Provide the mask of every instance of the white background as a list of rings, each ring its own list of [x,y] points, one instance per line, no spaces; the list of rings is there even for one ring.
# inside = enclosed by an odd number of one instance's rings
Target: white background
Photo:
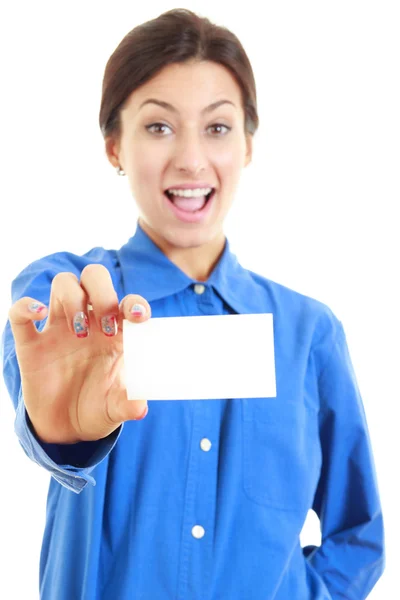
[[[243,266],[327,304],[343,323],[367,414],[386,524],[387,564],[385,572],[368,599],[387,600],[400,597],[398,551],[400,529],[398,484],[399,430],[399,254],[398,224],[400,147],[399,90],[400,23],[398,2],[380,1],[247,2],[238,4],[188,0],[183,6],[231,29],[240,38],[253,66],[257,85],[260,127],[255,139],[253,163],[244,171],[235,202],[224,227],[233,250]],[[29,262],[59,250],[83,254],[92,247],[119,248],[133,235],[138,215],[126,178],[118,177],[106,158],[98,121],[102,78],[106,61],[124,35],[135,26],[176,6],[168,2],[19,2],[1,10],[1,159],[0,314],[2,331],[11,303],[11,281]],[[0,596],[12,600],[37,600],[39,557],[44,522],[49,475],[26,457],[13,431],[14,412],[4,384],[1,379],[1,561]],[[315,518],[305,525],[302,544],[319,540]]]

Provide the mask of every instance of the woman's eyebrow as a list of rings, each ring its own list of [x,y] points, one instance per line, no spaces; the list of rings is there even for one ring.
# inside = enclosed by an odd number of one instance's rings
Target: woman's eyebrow
[[[168,103],[164,101],[156,100],[158,99],[149,98],[140,105],[139,110],[144,106],[151,103],[159,106],[171,111],[171,112],[178,113],[178,111],[175,107]],[[211,112],[217,108],[221,105],[226,103],[230,104],[235,107],[234,103],[228,100],[220,100],[214,103],[213,103],[207,107],[202,110],[202,114]]]

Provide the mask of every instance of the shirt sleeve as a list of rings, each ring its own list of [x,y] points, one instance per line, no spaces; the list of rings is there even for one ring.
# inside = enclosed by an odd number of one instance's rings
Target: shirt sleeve
[[[22,391],[19,367],[16,355],[14,339],[9,320],[3,330],[1,350],[3,365],[3,377],[16,412],[14,428],[20,444],[28,457],[46,470],[61,484],[75,493],[80,493],[87,483],[95,484],[95,479],[89,474],[111,451],[117,442],[123,428],[123,424],[106,438],[96,441],[81,442],[73,444],[51,444],[45,443],[37,437],[25,407]],[[49,305],[51,282],[57,272],[67,271],[74,272],[79,277],[81,266],[67,263],[63,264],[62,255],[57,255],[46,257],[30,265],[19,274],[12,284],[12,303],[16,302],[19,298],[28,296]],[[44,327],[47,319],[36,322],[36,327],[40,332]]]
[[[325,583],[333,599],[365,600],[383,572],[385,564],[384,531],[382,512],[372,451],[363,404],[350,356],[342,323],[337,321],[336,334],[327,360],[318,378],[318,387],[320,402],[320,439],[322,454],[322,465],[320,477],[312,507],[320,519],[322,546],[307,546],[303,551],[310,568],[315,570]]]

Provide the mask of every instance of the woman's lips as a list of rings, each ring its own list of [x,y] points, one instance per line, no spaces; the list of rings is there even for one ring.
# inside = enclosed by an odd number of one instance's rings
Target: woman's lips
[[[189,212],[179,209],[168,196],[166,192],[163,194],[165,199],[176,218],[183,222],[190,223],[199,223],[205,220],[210,211],[213,204],[216,193],[215,188],[211,193],[203,208],[200,210],[193,212]]]

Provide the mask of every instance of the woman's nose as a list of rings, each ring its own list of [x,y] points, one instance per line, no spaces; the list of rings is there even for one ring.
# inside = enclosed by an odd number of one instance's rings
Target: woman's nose
[[[198,134],[193,132],[182,136],[180,140],[178,140],[174,149],[174,165],[176,169],[181,170],[183,169],[192,172],[196,172],[205,167],[207,163],[206,149],[202,140]]]

